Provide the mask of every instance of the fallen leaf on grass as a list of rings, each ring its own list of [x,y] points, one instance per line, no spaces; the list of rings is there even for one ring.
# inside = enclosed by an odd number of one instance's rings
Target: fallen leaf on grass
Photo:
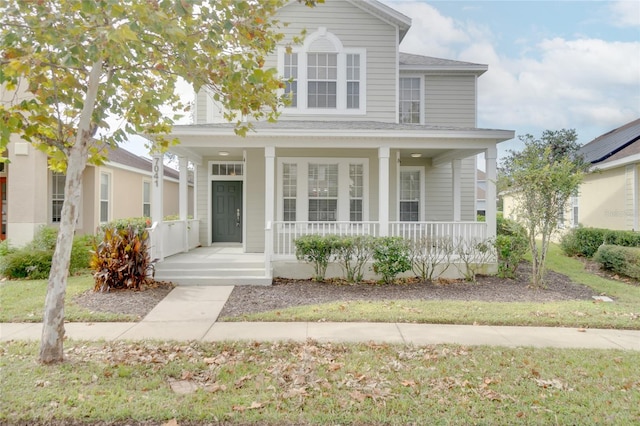
[[[236,405],[232,407],[233,412],[234,411],[243,412],[247,410],[249,410],[263,408],[265,404],[254,401],[253,401],[250,406],[242,406]]]

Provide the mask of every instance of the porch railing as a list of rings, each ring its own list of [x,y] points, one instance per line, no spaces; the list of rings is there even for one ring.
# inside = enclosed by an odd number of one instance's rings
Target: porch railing
[[[282,255],[286,256],[295,254],[295,247],[294,240],[302,236],[310,234],[350,236],[365,235],[379,236],[379,226],[378,222],[286,222],[278,221],[274,223],[273,231],[274,235],[274,255]]]
[[[166,257],[195,248],[200,245],[199,240],[199,220],[191,219],[186,221],[177,220],[173,221],[163,221],[162,225],[163,229],[162,236],[162,257]],[[159,258],[159,253],[157,253],[157,244],[153,244],[152,251],[153,258]],[[150,232],[151,242],[157,241],[157,236],[154,240],[154,234],[157,235],[157,232]],[[154,224],[154,228],[158,224]]]
[[[274,244],[274,255],[281,256],[290,256],[295,254],[295,239],[308,234],[351,236],[360,235],[380,236],[380,227],[378,222],[274,222],[273,232]],[[414,241],[427,237],[431,238],[435,241],[440,238],[447,237],[453,242],[464,241],[472,242],[485,240],[488,234],[486,223],[482,222],[389,222],[389,236],[399,236]]]

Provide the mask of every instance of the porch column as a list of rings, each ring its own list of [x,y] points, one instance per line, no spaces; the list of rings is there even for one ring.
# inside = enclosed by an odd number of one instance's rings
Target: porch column
[[[265,149],[265,231],[265,246],[264,250],[265,258],[265,272],[269,278],[271,275],[271,258],[273,250],[273,229],[274,213],[275,181],[275,147],[271,146],[267,146]]]
[[[497,208],[497,195],[496,191],[497,169],[497,148],[494,146],[489,148],[485,151],[486,185],[486,195],[485,218],[487,225],[487,238],[492,238],[496,237],[496,228],[497,224],[496,220]]]
[[[184,222],[183,247],[183,252],[188,252],[189,248],[188,225],[187,221],[188,217],[188,161],[186,157],[180,155],[179,160],[179,215],[180,221]]]
[[[157,222],[157,227],[154,233],[151,237],[152,252],[155,252],[155,257],[160,261],[164,260],[162,244],[163,220],[163,179],[164,175],[163,154],[152,154],[152,179],[151,202],[151,218],[152,224]]]
[[[380,236],[389,236],[389,189],[390,147],[380,147],[378,155],[379,157],[379,207],[378,211],[379,231]]]
[[[461,221],[461,179],[462,159],[454,159],[451,164],[452,166],[452,189],[453,211],[453,221],[457,222]]]

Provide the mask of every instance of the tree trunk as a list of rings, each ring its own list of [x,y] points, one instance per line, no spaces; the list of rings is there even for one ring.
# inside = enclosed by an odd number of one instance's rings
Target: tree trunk
[[[78,127],[75,143],[68,150],[65,189],[65,198],[61,214],[61,221],[49,276],[43,321],[43,325],[39,358],[41,362],[47,364],[60,362],[64,361],[63,344],[65,331],[64,326],[64,300],[69,266],[75,228],[79,213],[82,188],[82,174],[87,164],[90,144],[93,136],[92,116],[95,106],[103,65],[102,60],[93,64],[88,80],[86,96]]]
[[[40,361],[47,364],[51,363],[62,362],[64,358],[63,352],[64,328],[64,301],[74,233],[80,207],[80,199],[82,188],[82,175],[87,163],[86,155],[87,151],[80,146],[73,146],[68,159],[65,187],[65,198],[61,214],[61,221],[50,271],[45,306],[40,353]]]

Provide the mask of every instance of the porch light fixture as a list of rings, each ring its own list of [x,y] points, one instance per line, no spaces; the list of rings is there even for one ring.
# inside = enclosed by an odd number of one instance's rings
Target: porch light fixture
[[[420,153],[412,153],[409,155],[413,158],[418,158],[422,157],[422,154]]]
[[[229,156],[229,152],[227,151],[219,151],[218,155],[219,154],[221,156]]]

